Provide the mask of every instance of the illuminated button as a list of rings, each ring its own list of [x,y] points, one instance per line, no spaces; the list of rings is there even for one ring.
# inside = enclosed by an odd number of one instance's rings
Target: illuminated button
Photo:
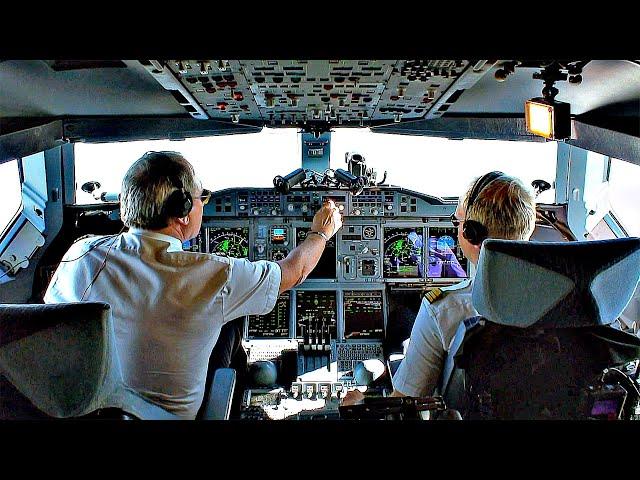
[[[242,101],[244,98],[242,92],[239,92],[237,91],[233,93],[233,99],[237,101]]]
[[[228,104],[225,102],[218,102],[217,105],[218,108],[223,111],[225,110]]]

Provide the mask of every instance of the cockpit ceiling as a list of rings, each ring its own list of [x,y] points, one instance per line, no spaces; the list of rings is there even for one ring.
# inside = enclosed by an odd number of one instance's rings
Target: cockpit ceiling
[[[524,101],[542,94],[543,80],[534,78],[549,61],[471,60],[176,60],[79,61],[9,60],[0,61],[0,118],[148,117],[183,118],[260,126],[326,129],[343,126],[366,127],[454,117],[471,117],[524,118]],[[561,60],[565,74],[579,64],[581,69],[581,82],[558,81],[555,85],[559,91],[557,100],[570,103],[572,116],[597,111],[616,116],[617,104],[622,115],[640,116],[640,63],[626,60],[586,61]],[[511,63],[516,68],[504,79],[499,79],[501,70]]]

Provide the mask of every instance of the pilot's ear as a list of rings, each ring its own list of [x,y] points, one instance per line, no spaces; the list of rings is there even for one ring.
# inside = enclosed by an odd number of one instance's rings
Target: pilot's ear
[[[190,223],[190,219],[188,215],[184,217],[180,217],[176,218],[176,219],[180,225],[186,226]]]

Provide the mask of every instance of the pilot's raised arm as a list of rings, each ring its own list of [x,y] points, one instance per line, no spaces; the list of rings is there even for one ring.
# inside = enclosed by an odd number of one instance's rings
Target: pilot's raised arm
[[[324,250],[326,243],[342,226],[342,217],[338,208],[332,200],[328,200],[314,216],[311,229],[305,240],[284,259],[277,262],[282,270],[282,277],[280,285],[280,292],[283,292],[303,282],[317,264]]]

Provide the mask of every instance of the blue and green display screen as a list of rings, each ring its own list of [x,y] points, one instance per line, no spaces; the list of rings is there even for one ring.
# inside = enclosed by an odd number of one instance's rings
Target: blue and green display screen
[[[230,227],[220,228],[212,227],[208,228],[209,248],[209,253],[221,256],[225,256],[237,258],[248,258],[248,228],[244,227]]]

